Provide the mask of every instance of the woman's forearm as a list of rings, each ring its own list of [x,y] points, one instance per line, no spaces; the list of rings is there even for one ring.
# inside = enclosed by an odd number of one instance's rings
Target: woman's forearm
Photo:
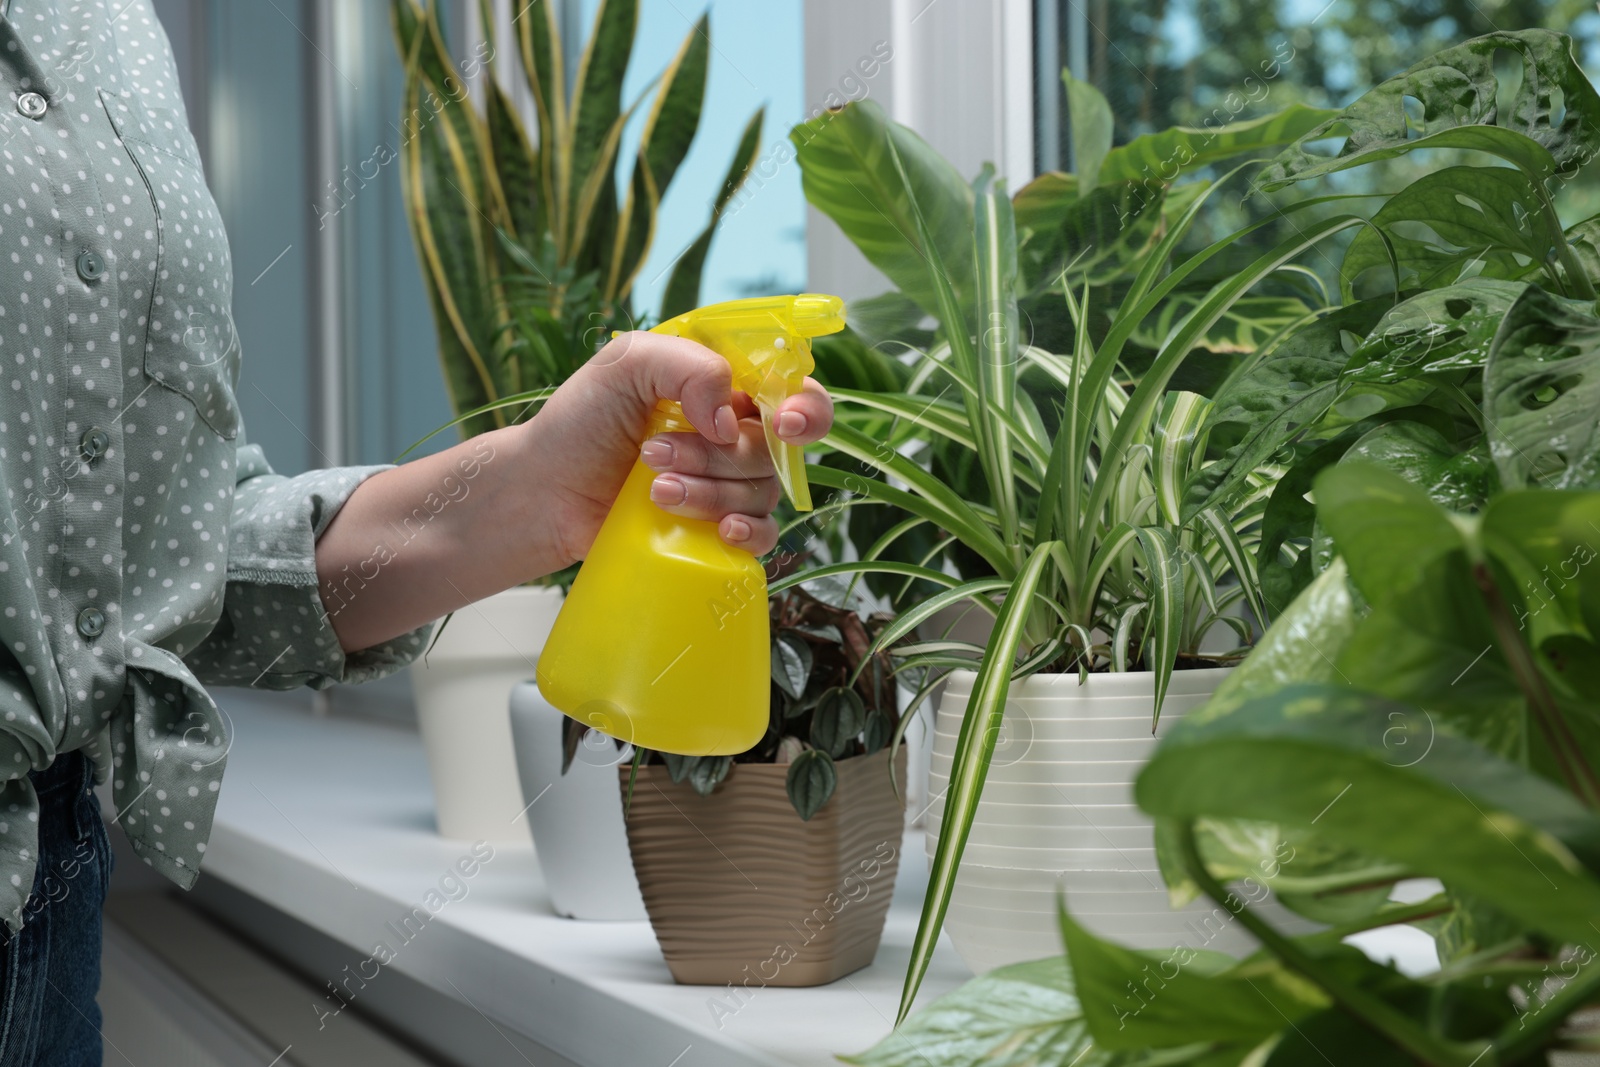
[[[548,536],[536,508],[542,466],[529,457],[534,422],[487,433],[449,449],[373,476],[354,491],[316,544],[316,562],[323,605],[345,651],[376,646],[488,595],[555,571],[572,561],[564,557],[558,539]]]

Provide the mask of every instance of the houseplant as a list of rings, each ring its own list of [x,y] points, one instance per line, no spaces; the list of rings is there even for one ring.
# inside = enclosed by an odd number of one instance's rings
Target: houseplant
[[[1520,399],[1480,408],[1488,353],[1509,309],[1522,300],[1580,310],[1595,299],[1600,260],[1590,254],[1600,217],[1564,226],[1555,209],[1563,189],[1600,150],[1600,98],[1573,58],[1571,39],[1545,31],[1489,34],[1436,54],[1374,89],[1285,151],[1254,183],[1259,194],[1422,149],[1469,148],[1465,163],[1432,171],[1386,200],[1347,249],[1340,265],[1344,305],[1296,329],[1280,345],[1241,367],[1218,389],[1203,428],[1216,459],[1185,486],[1183,511],[1187,516],[1225,500],[1268,457],[1286,466],[1267,509],[1260,549],[1263,598],[1270,610],[1287,603],[1311,580],[1313,560],[1313,511],[1304,497],[1318,471],[1346,456],[1381,463],[1423,479],[1438,502],[1460,509],[1480,507],[1494,482],[1493,449],[1529,452],[1521,435],[1543,433],[1542,419],[1559,416],[1580,439],[1594,420],[1581,405],[1534,413]],[[1520,85],[1504,86],[1494,72],[1494,56],[1517,54],[1526,74]],[[1352,130],[1358,131],[1336,155],[1313,154],[1306,146]],[[1421,128],[1405,112],[1405,100],[1418,101],[1428,118]],[[1464,87],[1460,104],[1439,78]],[[1514,90],[1509,106],[1497,106],[1497,96]]]
[[[479,114],[444,40],[435,1],[392,0],[392,14],[405,75],[399,159],[406,207],[436,324],[441,364],[460,432],[465,436],[527,418],[542,390],[558,385],[608,337],[611,327],[633,325],[629,304],[633,282],[651,248],[657,207],[697,134],[712,43],[705,18],[695,25],[656,84],[631,166],[618,157],[622,129],[643,101],[623,106],[619,90],[632,53],[638,14],[636,0],[602,0],[569,101],[554,5],[537,5],[516,22],[516,40],[502,50],[484,5],[483,110]],[[441,834],[469,839],[520,839],[525,830],[505,701],[513,686],[530,676],[562,601],[559,580],[505,591],[456,613],[412,673],[421,729],[434,783]],[[723,207],[738,188],[759,147],[760,111],[744,131],[706,228],[673,268],[661,314],[671,315],[696,305],[705,256]],[[527,82],[536,103],[537,149],[498,76],[513,63]],[[617,179],[627,179],[627,195],[618,203]]]
[[[1204,451],[1195,434],[1208,403],[1196,393],[1168,390],[1175,375],[1252,290],[1314,244],[1363,222],[1349,214],[1319,219],[1212,283],[1198,280],[1260,223],[1224,237],[1179,262],[1175,253],[1221,184],[1197,183],[1118,269],[1113,307],[1093,305],[1099,280],[1062,267],[1054,297],[1070,327],[1070,353],[1061,356],[1025,343],[1019,327],[1020,262],[1015,207],[1001,185],[982,175],[968,192],[916,136],[870,112],[844,110],[824,128],[795,131],[813,203],[830,187],[855,183],[853,174],[812,176],[816,168],[853,167],[871,171],[879,213],[903,215],[912,244],[894,254],[923,265],[914,305],[932,302],[940,327],[936,344],[917,355],[913,396],[836,391],[836,399],[895,417],[902,431],[869,436],[843,422],[826,443],[859,463],[859,472],[814,466],[812,481],[902,509],[910,516],[854,562],[835,564],[796,578],[877,571],[915,578],[942,591],[905,610],[879,639],[888,646],[948,605],[969,599],[998,618],[986,649],[939,640],[901,648],[901,670],[976,669],[965,706],[940,715],[949,784],[943,816],[930,840],[933,872],[905,995],[908,1006],[960,879],[996,879],[1002,890],[1031,890],[1031,904],[992,896],[949,924],[971,961],[996,940],[994,927],[962,927],[976,915],[1009,911],[1015,951],[1053,929],[1050,891],[1061,870],[1119,869],[1114,891],[1158,911],[1167,907],[1149,844],[1149,827],[1123,823],[1139,738],[1146,746],[1177,666],[1216,667],[1198,652],[1200,639],[1215,625],[1235,626],[1248,644],[1250,625],[1227,610],[1256,592],[1250,540],[1273,475],[1267,468],[1254,475],[1256,492],[1189,520],[1180,515],[1178,492]],[[1143,715],[1122,717],[1128,754],[1119,769],[1091,757],[1079,764],[1023,755],[1005,768],[1008,778],[1038,782],[1021,804],[1013,797],[978,805],[1015,680],[1056,673],[1095,684],[1130,668],[1143,669]],[[1080,817],[1081,837],[1021,858],[1002,837],[1056,826],[1073,807],[1097,802],[1113,821],[1102,827]],[[1185,302],[1130,390],[1117,374],[1142,326],[1178,300]],[[842,223],[868,254],[889,263],[893,224],[868,231],[850,201],[834,201]],[[898,535],[924,522],[942,533],[935,554],[909,562],[884,558]],[[1028,718],[1041,732],[1079,713],[1047,699]],[[960,865],[968,839],[1002,862]],[[1105,847],[1115,828],[1144,834],[1143,844]],[[1060,214],[1064,228],[1095,207],[1071,200]],[[1016,696],[1030,700],[1055,682],[1020,682]],[[961,578],[927,565],[936,554],[957,565]],[[934,459],[902,454],[921,435]],[[1203,700],[1208,688],[1185,684],[1182,703]],[[1087,764],[1104,788],[1060,791],[1084,783]],[[965,458],[941,465],[939,449]],[[946,263],[974,263],[968,277]]]
[[[794,590],[771,598],[773,680],[770,731],[754,749],[738,757],[682,757],[643,752],[620,772],[629,846],[649,917],[675,980],[690,984],[807,986],[831,982],[872,962],[888,908],[903,838],[903,803],[891,780],[889,743],[899,720],[889,657],[871,645],[886,623]]]
[[[1250,927],[1269,951],[1235,968],[1186,946],[1160,957],[1133,955],[1062,917],[1070,959],[1022,965],[972,984],[857,1061],[871,1064],[996,1062],[1319,1062],[1327,1058],[1442,1064],[1535,1062],[1550,1050],[1596,1047],[1573,1013],[1600,1001],[1592,927],[1600,881],[1599,694],[1593,683],[1600,503],[1594,456],[1600,322],[1588,300],[1565,297],[1597,282],[1593,264],[1561,254],[1559,240],[1581,250],[1589,223],[1541,225],[1548,255],[1495,254],[1531,232],[1516,204],[1541,206],[1520,165],[1470,177],[1459,167],[1426,176],[1375,215],[1397,255],[1388,267],[1422,293],[1386,299],[1370,331],[1342,342],[1319,323],[1304,327],[1298,360],[1276,368],[1279,386],[1297,383],[1280,402],[1262,375],[1256,396],[1234,407],[1224,457],[1253,435],[1279,434],[1291,472],[1277,491],[1317,501],[1266,518],[1294,534],[1262,546],[1297,596],[1210,704],[1171,733],[1138,783],[1140,805],[1160,818],[1164,870],[1176,896],[1205,893],[1223,922]],[[1416,95],[1428,113],[1468,128],[1433,132],[1537,164],[1543,151],[1568,172],[1593,154],[1600,104],[1557,34],[1492,34],[1430,58],[1351,106],[1354,139],[1327,160],[1364,162],[1428,145],[1405,134],[1401,97]],[[1392,923],[1412,923],[1434,935],[1443,970],[1419,981],[1376,966],[1338,943],[1346,934]],[[1335,923],[1334,931],[1290,939],[1219,882],[1243,876],[1291,908]],[[1401,224],[1412,214],[1447,242],[1455,206],[1467,209],[1479,243],[1424,249]],[[1527,65],[1511,106],[1496,108],[1492,54],[1515,47]],[[1388,901],[1397,880],[1437,875],[1446,892],[1411,906]],[[1264,175],[1270,183],[1306,162],[1298,145]],[[1046,1010],[986,1027],[1023,997]],[[1463,270],[1494,263],[1489,284],[1462,283]],[[1198,477],[1190,491],[1213,492],[1225,479]],[[1551,86],[1560,87],[1564,109],[1550,109]],[[1527,199],[1487,196],[1517,186]]]
[[[1074,1062],[1097,1065],[1352,1062],[1462,1067],[1544,1062],[1550,1052],[1600,1049],[1600,1028],[1584,1012],[1600,1005],[1595,915],[1600,915],[1600,833],[1594,770],[1600,763],[1600,702],[1594,682],[1593,620],[1600,611],[1600,579],[1595,568],[1600,492],[1519,488],[1494,494],[1479,515],[1451,514],[1414,483],[1370,464],[1350,462],[1317,478],[1318,513],[1339,556],[1291,605],[1211,704],[1173,729],[1137,782],[1140,804],[1170,826],[1180,875],[1204,892],[1220,921],[1251,928],[1266,950],[1239,964],[1192,944],[1141,954],[1095,937],[1076,922],[1069,897],[1060,916],[1067,955],[996,971],[923,1010],[887,1042],[849,1061],[873,1067]],[[1366,901],[1332,929],[1310,936],[1288,937],[1249,903],[1266,885],[1320,880],[1301,864],[1336,850],[1360,857],[1367,869],[1346,868]],[[1433,935],[1442,967],[1434,974],[1409,978],[1341,943],[1348,935],[1403,922]],[[1264,863],[1238,893],[1221,886],[1242,855],[1215,850],[1215,829],[1242,821],[1258,827]],[[1436,876],[1445,890],[1407,905],[1386,899],[1397,879]]]

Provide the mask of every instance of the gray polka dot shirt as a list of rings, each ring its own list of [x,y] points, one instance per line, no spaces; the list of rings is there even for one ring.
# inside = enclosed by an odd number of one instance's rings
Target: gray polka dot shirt
[[[188,129],[170,49],[148,0],[0,0],[0,550],[0,918],[16,928],[34,878],[38,807],[28,775],[67,751],[87,750],[102,781],[109,777],[121,822],[138,856],[187,888],[203,859],[229,743],[228,725],[202,683],[284,688],[366,680],[400,668],[419,653],[425,630],[349,657],[343,654],[317,594],[314,542],[356,485],[383,467],[325,470],[291,478],[274,474],[258,446],[246,444],[235,394],[240,355],[230,310],[233,280],[227,241]]]

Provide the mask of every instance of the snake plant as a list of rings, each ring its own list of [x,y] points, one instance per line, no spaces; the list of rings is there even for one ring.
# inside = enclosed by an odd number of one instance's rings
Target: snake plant
[[[694,24],[671,62],[642,98],[624,106],[621,94],[636,35],[639,0],[600,0],[592,34],[569,90],[554,3],[532,4],[513,22],[515,41],[497,41],[488,0],[479,0],[486,40],[482,112],[475,106],[445,43],[436,0],[392,0],[393,23],[405,70],[401,162],[405,204],[437,325],[440,355],[447,386],[464,437],[508,423],[527,410],[498,404],[503,399],[558,384],[574,371],[616,327],[633,325],[629,301],[654,239],[659,205],[698,132],[712,46],[707,15]],[[661,309],[640,311],[641,318],[669,317],[698,304],[701,273],[717,223],[758,153],[763,114],[759,109],[744,128],[729,171],[713,198],[709,223],[672,266]],[[531,137],[497,74],[511,55],[534,100],[537,137]],[[636,158],[629,163],[619,153],[623,129],[648,99]]]

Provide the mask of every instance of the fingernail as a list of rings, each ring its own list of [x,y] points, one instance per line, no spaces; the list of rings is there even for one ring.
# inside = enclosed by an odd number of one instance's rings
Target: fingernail
[[[671,466],[674,456],[674,445],[664,440],[655,438],[645,442],[641,448],[641,459],[648,466],[654,469],[664,469]]]
[[[802,435],[808,426],[808,420],[803,414],[793,411],[786,411],[778,414],[775,424],[779,436],[790,438]]]
[[[680,505],[685,502],[687,495],[686,485],[681,479],[669,476],[665,476],[654,479],[651,484],[650,495],[651,501],[659,505],[670,506]]]
[[[739,437],[737,416],[731,406],[725,405],[715,410],[714,421],[719,437],[726,443],[735,443]]]
[[[726,539],[730,542],[744,542],[750,539],[751,533],[751,528],[748,523],[741,519],[735,518],[728,520],[726,527]]]

